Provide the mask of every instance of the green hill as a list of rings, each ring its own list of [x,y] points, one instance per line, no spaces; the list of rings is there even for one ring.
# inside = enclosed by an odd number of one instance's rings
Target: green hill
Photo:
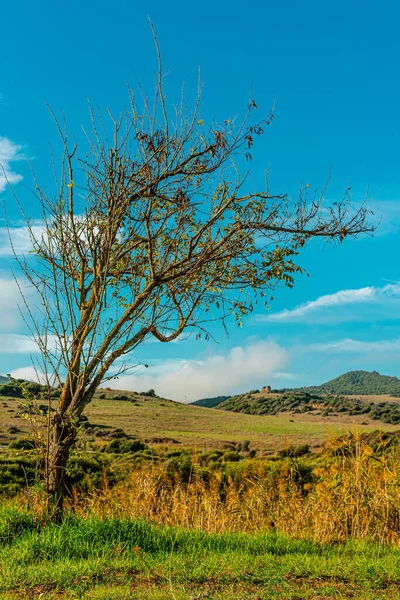
[[[214,408],[218,406],[223,402],[229,399],[230,397],[231,396],[226,396],[222,395],[222,396],[213,397],[200,399],[191,403],[190,404],[198,406],[210,408]]]
[[[233,396],[218,405],[218,409],[242,413],[257,415],[275,415],[281,412],[305,412],[311,409],[317,402],[321,402],[320,396],[303,391],[294,391],[288,390],[282,393],[277,393],[261,395],[259,393],[255,394],[250,393]]]
[[[344,395],[323,394],[308,390],[287,390],[281,393],[263,394],[243,394],[234,396],[218,405],[218,409],[234,412],[256,415],[276,415],[280,413],[288,413],[292,415],[308,413],[322,417],[341,416],[363,416],[378,421],[395,425],[400,424],[400,403],[384,401],[378,403],[370,402],[356,398],[349,398]]]
[[[375,371],[371,372],[365,371],[350,371],[338,377],[319,386],[313,386],[302,389],[312,393],[327,393],[339,395],[377,395],[388,394],[394,396],[400,396],[400,379],[390,376],[382,375]]]

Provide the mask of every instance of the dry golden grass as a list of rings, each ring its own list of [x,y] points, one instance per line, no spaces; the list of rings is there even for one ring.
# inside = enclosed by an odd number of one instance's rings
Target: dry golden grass
[[[302,538],[320,542],[337,542],[352,539],[365,539],[388,543],[398,543],[400,534],[400,460],[396,450],[377,456],[360,436],[353,446],[334,439],[330,443],[337,455],[314,468],[312,480],[306,483],[299,475],[300,464],[297,460],[276,462],[276,467],[272,472],[270,461],[256,460],[241,463],[239,474],[224,481],[222,473],[216,472],[206,480],[193,474],[187,483],[173,482],[163,467],[134,471],[126,481],[110,490],[105,483],[103,490],[82,498],[75,497],[71,504],[75,511],[83,515],[92,514],[102,517],[132,518],[142,517],[158,524],[198,529],[209,533],[233,531],[253,532],[271,530],[296,538]]]

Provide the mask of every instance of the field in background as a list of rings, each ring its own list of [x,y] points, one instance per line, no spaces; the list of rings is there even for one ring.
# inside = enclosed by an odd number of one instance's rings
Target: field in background
[[[195,446],[202,451],[207,451],[213,448],[220,448],[224,443],[250,441],[250,448],[265,453],[272,453],[291,445],[309,444],[312,449],[318,449],[327,438],[345,433],[349,430],[369,431],[380,429],[387,431],[400,430],[400,426],[379,423],[363,415],[354,416],[344,415],[326,417],[314,414],[288,414],[256,416],[182,404],[167,400],[136,395],[130,392],[100,390],[91,404],[87,408],[86,414],[91,424],[103,427],[122,428],[126,433],[150,441],[164,439],[166,443],[175,441],[186,446]],[[19,400],[0,396],[0,446],[8,444],[12,440],[30,433],[30,423],[19,416]],[[121,401],[114,398],[122,396],[127,399]],[[374,401],[378,401],[378,397],[367,397]],[[105,394],[103,399],[98,397]]]

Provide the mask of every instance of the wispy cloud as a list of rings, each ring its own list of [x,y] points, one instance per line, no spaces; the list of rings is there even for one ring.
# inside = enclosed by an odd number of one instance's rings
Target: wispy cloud
[[[0,334],[0,354],[30,354],[38,352],[38,347],[36,343],[30,338],[26,335],[20,334],[7,333],[9,334]]]
[[[271,379],[278,380],[285,380],[292,381],[297,379],[298,378],[298,374],[289,372],[275,372],[270,375]]]
[[[21,367],[15,369],[10,372],[11,376],[16,379],[24,379],[30,381],[37,382],[42,384],[46,384],[47,380],[44,374],[40,370],[36,370],[34,366],[33,365]],[[51,382],[51,376],[50,378],[50,384]]]
[[[9,230],[5,227],[0,227],[0,257],[12,256],[15,252],[16,255],[28,254],[32,251],[33,247],[31,239],[31,233],[39,240],[44,234],[44,228],[43,224],[31,224],[31,230],[30,232],[27,226],[10,226]],[[10,239],[11,238],[12,246],[11,248]]]
[[[384,235],[388,235],[396,233],[400,227],[400,199],[395,200],[381,200],[373,202],[371,206],[374,213],[374,217],[377,224],[379,224],[375,234],[379,236]]]
[[[17,330],[18,331],[23,323],[19,308],[19,305],[22,305],[22,299],[16,281],[12,278],[8,278],[0,275],[0,332],[3,331]],[[28,301],[33,299],[33,292],[32,288],[27,287],[26,282],[19,281],[19,284]],[[7,348],[7,343],[4,347]]]
[[[350,320],[360,318],[360,314],[348,313],[340,315],[334,312],[337,308],[355,305],[382,304],[392,300],[400,301],[400,284],[396,283],[394,284],[388,284],[382,287],[369,286],[364,288],[343,290],[337,292],[333,294],[321,296],[315,300],[303,303],[290,310],[286,309],[279,312],[265,315],[257,315],[256,319],[260,322],[266,321],[271,322],[311,322],[309,323],[337,320]]]
[[[5,137],[0,136],[0,192],[4,191],[8,183],[15,184],[22,180],[22,176],[13,170],[12,163],[22,159],[24,157],[21,153],[22,147]]]
[[[346,338],[341,340],[324,343],[309,344],[301,347],[302,351],[311,352],[344,353],[353,353],[357,354],[370,353],[396,353],[400,352],[400,338],[389,340],[365,341],[356,340],[351,338]]]
[[[238,346],[233,348],[225,354],[214,354],[202,360],[188,359],[178,359],[163,361],[153,367],[151,365],[145,374],[124,375],[111,384],[113,388],[143,391],[152,387],[159,395],[180,401],[191,401],[199,398],[242,391],[258,385],[267,384],[272,374],[286,365],[288,356],[286,351],[273,342],[261,342],[242,346]]]
[[[33,338],[26,334],[14,333],[0,333],[0,354],[23,354],[28,355],[38,353],[40,353],[40,348]],[[56,335],[47,335],[47,348],[53,352],[57,352],[60,346]]]

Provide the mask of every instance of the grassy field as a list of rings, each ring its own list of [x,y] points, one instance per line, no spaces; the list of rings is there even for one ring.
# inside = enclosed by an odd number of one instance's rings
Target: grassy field
[[[50,523],[39,487],[23,492],[27,461],[34,459],[35,450],[3,449],[2,477],[6,479],[13,460],[25,462],[22,485],[12,499],[0,501],[0,600],[51,599],[136,600],[245,600],[400,599],[400,456],[398,443],[385,447],[379,437],[351,435],[338,440],[333,437],[352,430],[400,429],[358,416],[291,414],[257,416],[179,404],[172,401],[113,391],[99,391],[87,412],[89,421],[80,433],[81,447],[70,469],[75,477],[79,466],[83,473],[68,499],[66,516],[60,525]],[[3,445],[30,434],[30,423],[22,418],[19,400],[0,398],[0,433]],[[146,442],[140,452],[111,453],[112,443],[134,443],[134,435]],[[315,453],[290,454],[286,451],[308,443]],[[125,479],[109,480],[119,464]],[[111,436],[119,427],[132,439]],[[101,462],[95,476],[88,471],[97,460]],[[331,439],[321,454],[317,453],[327,438]],[[243,447],[229,450],[229,443]],[[108,466],[103,478],[102,463]]]
[[[309,444],[313,449],[318,449],[327,438],[342,434],[350,429],[369,431],[379,428],[385,430],[400,430],[399,426],[384,424],[370,419],[364,415],[356,416],[345,415],[324,417],[313,414],[286,414],[257,416],[186,405],[157,398],[148,398],[127,392],[123,393],[133,400],[132,402],[113,399],[122,392],[110,391],[100,391],[94,400],[88,407],[86,413],[91,424],[103,427],[123,428],[126,433],[149,441],[166,438],[186,446],[195,446],[202,451],[219,448],[228,442],[242,442],[248,439],[251,448],[266,454],[271,453],[291,445]],[[0,397],[0,445],[5,445],[13,439],[28,435],[30,431],[30,424],[19,416],[19,400],[4,397]],[[105,399],[98,398],[102,394],[107,394]]]
[[[7,505],[0,510],[0,596],[2,600],[42,599],[153,600],[170,599],[181,600],[202,599],[225,600],[304,599],[357,598],[365,600],[400,599],[400,549],[352,542],[333,546],[292,539],[271,532],[248,535],[227,533],[211,535],[203,532],[151,525],[142,520],[81,518],[70,514],[59,527],[50,523],[42,525],[27,511]]]

